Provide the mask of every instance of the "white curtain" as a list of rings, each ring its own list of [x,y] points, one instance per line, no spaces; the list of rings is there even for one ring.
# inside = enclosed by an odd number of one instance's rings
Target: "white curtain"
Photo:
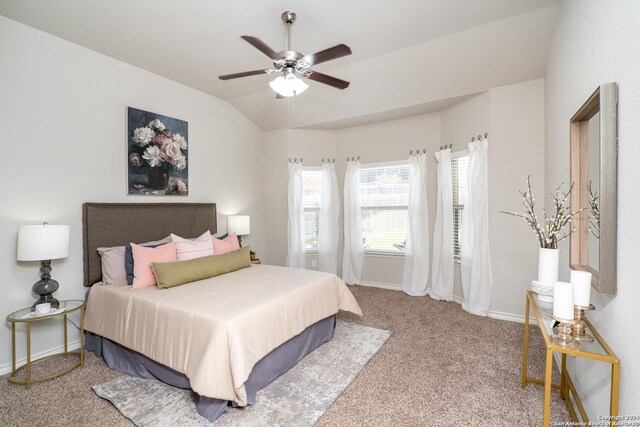
[[[408,206],[408,223],[402,289],[405,293],[415,296],[423,296],[427,294],[427,290],[429,274],[429,224],[427,194],[427,169],[426,154],[420,153],[409,157],[410,175]]]
[[[472,314],[486,316],[489,310],[492,290],[492,283],[489,248],[487,176],[488,170],[488,142],[486,138],[482,141],[469,143],[468,190],[468,199],[464,206],[462,220],[461,253],[461,276],[463,296],[463,309]]]
[[[303,168],[301,162],[289,162],[288,201],[288,235],[287,266],[295,268],[305,268],[304,221],[303,196]]]
[[[322,164],[321,174],[321,196],[319,220],[319,237],[318,260],[318,269],[330,273],[337,274],[338,248],[339,230],[338,230],[339,208],[340,210],[335,163],[326,162]]]
[[[453,232],[453,201],[451,167],[451,149],[444,149],[435,154],[437,162],[437,210],[434,229],[433,246],[431,298],[449,301],[453,301],[454,279],[454,255]]]
[[[364,252],[361,221],[361,205],[359,179],[359,172],[361,165],[359,160],[353,160],[348,162],[345,176],[344,187],[344,249],[342,267],[342,279],[349,284],[359,284],[361,280]]]

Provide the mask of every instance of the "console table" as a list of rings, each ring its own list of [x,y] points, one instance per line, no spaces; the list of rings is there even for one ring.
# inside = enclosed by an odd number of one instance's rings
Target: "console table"
[[[555,344],[549,338],[555,333],[552,329],[552,308],[550,304],[539,305],[535,294],[529,290],[526,296],[526,305],[521,387],[525,389],[527,383],[544,384],[544,401],[543,426],[548,427],[550,420],[550,404],[552,388],[559,390],[562,398],[566,401],[573,420],[578,422],[577,413],[570,398],[571,394],[581,415],[582,421],[589,425],[589,420],[566,367],[566,361],[567,355],[586,358],[611,364],[610,420],[612,425],[617,425],[620,375],[620,361],[608,345],[589,321],[585,318],[588,333],[594,337],[594,342],[581,342],[578,346],[566,347]],[[546,351],[546,368],[544,380],[527,377],[527,360],[528,352],[530,307],[532,308],[539,328],[545,341]],[[561,353],[561,379],[560,384],[552,384],[552,369],[554,357],[554,352]]]

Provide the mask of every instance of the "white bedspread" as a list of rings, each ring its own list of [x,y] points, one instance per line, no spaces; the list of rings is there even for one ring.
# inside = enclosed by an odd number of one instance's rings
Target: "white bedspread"
[[[245,383],[254,365],[267,354],[311,325],[342,310],[362,314],[357,302],[342,280],[331,274],[314,271],[264,265],[255,266],[220,276],[168,289],[149,288],[133,289],[125,284],[94,285],[89,296],[85,319],[85,329],[132,349],[187,376],[194,391],[208,397],[235,401],[242,406],[246,405]]]

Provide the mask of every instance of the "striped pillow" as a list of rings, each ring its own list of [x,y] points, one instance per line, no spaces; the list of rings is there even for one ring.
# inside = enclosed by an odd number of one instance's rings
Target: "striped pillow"
[[[186,239],[171,233],[171,241],[176,244],[177,261],[182,261],[207,256],[213,255],[213,244],[210,231],[208,230],[200,236],[194,239]]]

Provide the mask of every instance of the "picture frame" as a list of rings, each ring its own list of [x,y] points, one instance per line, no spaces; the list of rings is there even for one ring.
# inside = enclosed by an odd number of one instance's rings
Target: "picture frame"
[[[188,195],[189,186],[188,171],[188,154],[189,150],[188,135],[188,122],[168,116],[131,107],[127,107],[127,187],[129,195],[155,195],[184,196]]]

